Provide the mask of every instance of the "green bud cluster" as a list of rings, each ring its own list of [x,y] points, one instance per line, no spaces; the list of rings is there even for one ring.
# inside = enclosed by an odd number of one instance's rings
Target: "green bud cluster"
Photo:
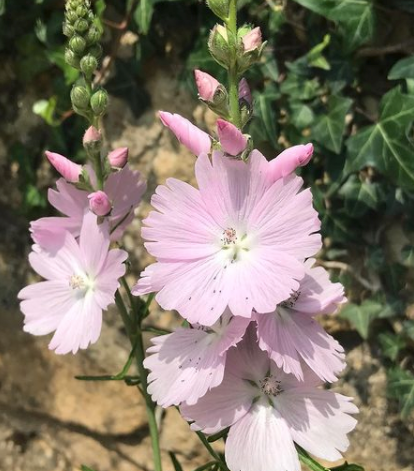
[[[93,90],[92,85],[92,78],[99,65],[99,61],[102,54],[102,48],[99,42],[101,38],[102,32],[91,7],[91,0],[67,0],[66,4],[65,19],[63,26],[63,32],[68,38],[68,42],[65,54],[65,60],[71,66],[81,71],[83,78],[78,81],[74,86],[71,92],[71,99],[73,108],[75,112],[86,117],[89,121],[94,122],[96,118],[101,116],[105,113],[108,102],[108,94],[104,89]]]

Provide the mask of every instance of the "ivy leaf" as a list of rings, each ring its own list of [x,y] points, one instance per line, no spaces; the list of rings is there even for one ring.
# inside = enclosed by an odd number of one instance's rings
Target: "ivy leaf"
[[[403,322],[403,334],[407,336],[409,338],[414,341],[414,320],[407,320]]]
[[[311,108],[305,104],[301,102],[294,102],[290,104],[291,112],[290,118],[295,127],[301,130],[309,126],[313,123],[314,119],[314,114]]]
[[[388,370],[388,392],[389,396],[398,400],[400,405],[402,418],[408,418],[409,414],[414,408],[414,375],[408,371],[398,367]]]
[[[138,5],[134,12],[133,17],[137,25],[139,32],[145,35],[148,34],[154,10],[154,5],[157,0],[140,0]]]
[[[357,171],[366,166],[374,166],[382,173],[388,176],[397,184],[405,189],[414,189],[414,162],[413,155],[414,149],[407,136],[407,130],[414,118],[414,97],[401,92],[400,87],[395,87],[386,94],[381,101],[380,110],[380,120],[375,124],[364,128],[347,140],[348,157],[345,170],[349,172]]]
[[[317,119],[312,129],[312,134],[315,140],[328,149],[338,154],[340,153],[342,145],[342,140],[346,124],[345,122],[345,118],[352,104],[352,99],[335,95],[331,95],[328,100],[327,106],[328,110],[327,114]]]
[[[275,86],[269,85],[261,94],[255,94],[255,115],[260,121],[265,132],[265,137],[274,148],[277,143],[277,119],[275,111],[273,107],[274,102],[281,96]]]
[[[406,344],[403,338],[398,335],[391,333],[387,332],[379,333],[379,340],[381,345],[382,351],[387,357],[394,361],[396,360],[398,356],[400,351],[405,348]]]
[[[282,84],[280,88],[282,93],[290,96],[295,99],[300,100],[310,100],[316,97],[320,92],[320,86],[318,80],[315,78],[311,80],[305,79],[304,77],[297,75],[293,73],[290,73]]]
[[[370,300],[366,300],[360,306],[352,303],[347,304],[340,312],[340,317],[347,319],[358,332],[365,341],[369,337],[369,327],[372,320],[380,316],[383,306],[381,303]]]
[[[338,193],[345,199],[345,208],[348,214],[353,217],[359,217],[365,214],[369,209],[376,210],[379,204],[385,197],[381,185],[377,183],[373,183],[366,181],[361,182],[357,175],[352,175],[341,188]]]
[[[372,39],[374,33],[375,17],[373,6],[371,0],[295,0],[295,2],[326,18],[335,22],[339,25],[345,39],[344,46],[348,53]]]
[[[42,117],[46,123],[50,126],[59,126],[60,122],[55,116],[57,101],[56,96],[53,96],[47,100],[43,99],[35,102],[32,108],[33,113]]]
[[[391,69],[388,75],[388,80],[409,79],[414,79],[414,56],[411,56],[400,60],[396,63],[394,65]]]

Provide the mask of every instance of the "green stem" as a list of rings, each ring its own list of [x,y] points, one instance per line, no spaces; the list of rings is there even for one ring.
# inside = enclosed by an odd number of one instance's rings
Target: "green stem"
[[[147,415],[150,434],[153,453],[154,467],[154,471],[162,471],[161,454],[159,442],[159,434],[155,416],[155,411],[156,405],[152,400],[147,391],[148,383],[148,373],[143,364],[145,357],[142,332],[140,323],[134,325],[123,300],[118,290],[115,295],[115,301],[125,325],[126,330],[132,346],[135,346],[135,357],[140,379],[141,386],[140,390],[144,398]],[[125,283],[124,287],[127,289],[128,299],[131,295],[128,285]]]
[[[239,128],[241,127],[241,116],[239,104],[238,87],[239,78],[238,75],[236,59],[236,50],[234,51],[234,58],[232,66],[228,70],[229,97],[230,111],[230,121]],[[235,50],[237,46],[237,0],[230,0],[229,9],[229,16],[226,22],[230,37],[234,38],[234,46]]]
[[[214,449],[208,441],[204,434],[201,432],[196,432],[196,433],[200,440],[203,444],[212,457],[220,464],[220,468],[225,471],[229,471],[226,464],[220,456]]]

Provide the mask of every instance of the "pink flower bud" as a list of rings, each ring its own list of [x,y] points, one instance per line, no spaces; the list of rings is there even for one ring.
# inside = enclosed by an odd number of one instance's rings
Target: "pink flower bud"
[[[89,201],[89,207],[92,212],[98,216],[105,216],[110,212],[112,207],[109,198],[105,192],[99,190],[88,195]]]
[[[184,145],[194,154],[198,156],[203,153],[209,153],[211,148],[211,139],[209,135],[195,126],[191,122],[179,115],[166,112],[160,110],[159,115],[162,123],[172,131],[180,142]]]
[[[126,147],[121,147],[123,148],[118,148],[110,152],[107,157],[109,162],[112,167],[119,168],[123,168],[126,164],[128,160],[128,148]]]
[[[252,97],[250,88],[246,79],[242,78],[239,83],[238,92],[239,96],[239,100],[245,100],[250,106],[252,103]]]
[[[57,153],[46,151],[45,154],[49,161],[56,170],[61,174],[63,178],[69,182],[75,183],[79,181],[79,178],[82,170],[82,166],[71,161],[65,157]]]
[[[307,165],[312,157],[313,151],[313,145],[309,143],[305,145],[299,145],[291,147],[285,150],[269,163],[268,174],[271,181],[274,182],[279,179],[285,177],[294,172],[296,168]]]
[[[199,70],[195,70],[194,73],[199,96],[202,100],[209,101],[213,101],[215,93],[220,84],[215,78],[208,74]]]
[[[90,126],[86,131],[83,138],[83,146],[87,145],[92,142],[101,141],[101,132],[93,126]]]
[[[245,52],[251,51],[260,48],[262,44],[262,36],[261,32],[260,27],[256,27],[245,35],[243,36],[242,40]]]
[[[217,119],[217,130],[219,138],[223,151],[230,155],[235,156],[239,154],[246,148],[247,142],[246,138],[238,128],[231,123],[221,119]]]

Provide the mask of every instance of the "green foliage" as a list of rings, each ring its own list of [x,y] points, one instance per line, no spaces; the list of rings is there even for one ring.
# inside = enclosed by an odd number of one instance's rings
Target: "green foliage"
[[[367,339],[369,334],[369,327],[373,319],[378,318],[383,308],[382,304],[371,300],[366,300],[361,305],[357,305],[352,303],[347,304],[341,311],[340,316],[343,318],[348,320],[358,332],[363,339]]]
[[[414,408],[414,376],[411,371],[404,370],[398,367],[396,367],[389,370],[388,375],[389,376],[388,391],[390,396],[398,400],[401,408],[401,414],[403,418],[408,418],[411,412]]]

